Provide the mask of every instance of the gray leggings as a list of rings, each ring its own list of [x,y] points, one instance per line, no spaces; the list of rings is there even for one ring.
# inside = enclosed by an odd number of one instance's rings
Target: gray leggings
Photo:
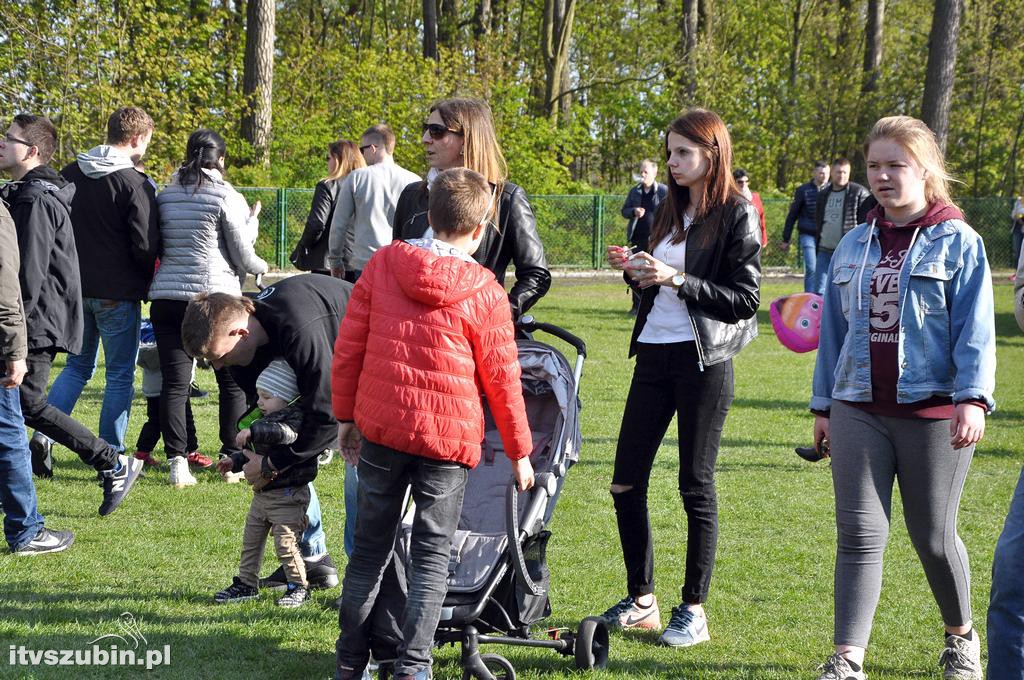
[[[883,555],[889,532],[893,481],[899,481],[906,525],[946,626],[961,626],[971,622],[969,565],[965,548],[956,531],[958,504],[975,447],[953,450],[950,445],[949,421],[885,417],[871,414],[834,400],[831,411],[830,435],[838,540],[834,590],[835,602],[834,644],[866,647],[881,588]]]

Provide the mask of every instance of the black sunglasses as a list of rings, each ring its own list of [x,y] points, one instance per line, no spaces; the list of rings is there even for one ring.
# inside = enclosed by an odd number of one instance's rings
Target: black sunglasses
[[[359,151],[364,154],[367,149],[377,146],[374,144],[368,144],[359,147]]]
[[[3,138],[7,142],[14,143],[18,143],[29,147],[36,146],[31,142],[27,141],[13,136],[8,134]]]
[[[448,134],[463,135],[463,133],[458,131],[447,128],[443,125],[434,123],[424,123],[422,126],[422,133],[428,133],[433,140],[439,140],[443,138]]]

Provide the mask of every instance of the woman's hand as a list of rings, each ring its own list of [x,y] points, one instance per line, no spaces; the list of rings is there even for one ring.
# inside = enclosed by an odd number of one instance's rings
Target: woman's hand
[[[610,267],[614,269],[623,270],[628,261],[631,250],[622,246],[610,245],[606,247],[606,259]]]
[[[816,451],[826,456],[830,455],[828,449],[828,443],[830,435],[830,418],[823,416],[815,415],[814,430],[813,439]]]
[[[628,262],[626,270],[642,289],[657,285],[670,286],[672,278],[677,274],[677,270],[664,263],[645,252],[641,252],[634,255]]]
[[[950,428],[951,444],[954,449],[961,449],[975,444],[981,440],[984,434],[985,426],[985,409],[973,403],[962,403],[956,405],[953,417],[950,422]]]

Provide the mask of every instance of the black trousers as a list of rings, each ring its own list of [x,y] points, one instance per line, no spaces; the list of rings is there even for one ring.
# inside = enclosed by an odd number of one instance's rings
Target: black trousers
[[[162,388],[160,400],[160,427],[164,443],[164,449],[169,459],[178,456],[185,456],[190,450],[187,439],[187,408],[192,369],[192,357],[185,352],[181,338],[182,324],[187,302],[174,300],[154,300],[151,305],[150,312],[156,340],[162,376]],[[246,410],[245,394],[232,378],[228,367],[214,370],[218,385],[219,431],[222,452],[230,454],[239,450],[235,445],[236,425],[238,419]]]
[[[136,445],[136,451],[152,452],[161,438],[160,419],[160,407],[161,401],[160,397],[147,397],[147,420],[141,428]],[[197,451],[199,447],[190,398],[185,405],[186,429],[186,440],[188,452]]]
[[[27,372],[20,387],[20,400],[26,426],[36,430],[78,454],[82,461],[98,470],[108,470],[117,466],[118,451],[106,442],[93,434],[87,427],[47,402],[49,375],[56,352],[51,350],[32,350],[26,358]]]
[[[715,557],[718,529],[717,502],[714,473],[723,426],[733,397],[733,368],[731,360],[699,370],[694,341],[660,345],[640,343],[630,390],[627,399],[618,441],[612,484],[632,486],[630,491],[613,494],[620,537],[627,574],[628,593],[634,597],[654,592],[654,554],[647,499],[647,491],[655,456],[673,417],[677,416],[679,451],[678,487],[687,518],[687,546],[682,601],[691,604],[701,604],[707,599]]]

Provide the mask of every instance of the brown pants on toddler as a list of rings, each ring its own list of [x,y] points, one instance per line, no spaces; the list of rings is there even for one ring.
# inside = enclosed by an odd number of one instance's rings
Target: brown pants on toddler
[[[298,544],[307,525],[307,507],[310,501],[309,485],[303,485],[297,488],[281,488],[255,492],[249,509],[244,528],[239,577],[242,582],[253,587],[258,587],[260,569],[262,565],[265,545],[268,533],[273,534],[276,553],[285,572],[288,582],[308,587],[305,568]]]

